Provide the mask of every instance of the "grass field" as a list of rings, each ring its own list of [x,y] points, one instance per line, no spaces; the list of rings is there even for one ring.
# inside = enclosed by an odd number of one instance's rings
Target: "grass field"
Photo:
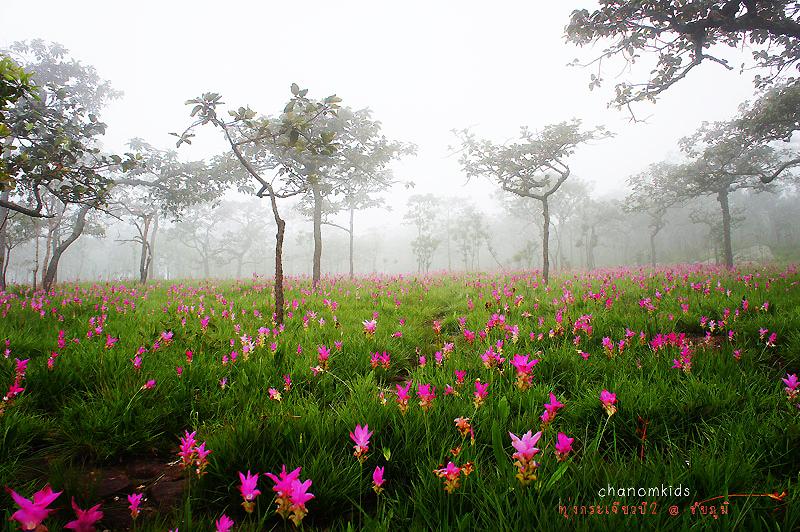
[[[800,371],[800,274],[793,268],[743,267],[735,272],[687,266],[658,270],[614,270],[556,277],[545,287],[534,274],[500,275],[474,274],[326,279],[315,292],[304,278],[288,281],[286,329],[273,327],[270,281],[138,284],[62,285],[52,294],[11,291],[0,298],[0,341],[7,338],[6,357],[0,357],[0,387],[16,383],[25,391],[7,394],[0,420],[0,483],[26,498],[48,485],[61,492],[44,524],[54,531],[75,518],[70,499],[83,509],[102,502],[99,530],[212,530],[223,513],[235,522],[234,530],[292,529],[295,525],[277,515],[272,482],[264,473],[301,467],[300,480],[311,479],[302,529],[596,530],[629,527],[669,530],[689,529],[800,530],[800,397],[791,398],[783,379]],[[183,469],[179,446],[187,430],[210,451],[198,477],[195,453],[186,445],[184,457],[194,463]],[[261,473],[250,513],[244,508],[238,472]],[[349,434],[366,423],[372,433],[359,461]],[[514,449],[509,432],[519,435],[541,432],[536,448]],[[9,493],[0,493],[5,525],[17,509]],[[137,519],[131,520],[127,495],[144,494]],[[385,482],[379,495],[373,489],[373,470],[383,466]],[[398,388],[411,381],[406,413],[398,402]],[[428,384],[436,396],[420,401],[419,386]],[[616,402],[603,408],[602,391],[615,394]],[[452,462],[449,479],[433,473]]]

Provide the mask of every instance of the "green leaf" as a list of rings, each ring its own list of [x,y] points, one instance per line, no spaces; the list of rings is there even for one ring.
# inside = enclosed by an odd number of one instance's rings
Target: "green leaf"
[[[555,472],[550,476],[543,488],[544,490],[548,490],[554,486],[565,474],[568,468],[569,462],[565,461],[566,462],[561,462],[559,466]]]
[[[491,433],[492,437],[492,447],[495,457],[496,462],[498,466],[508,461],[508,459],[503,444],[502,432],[498,422],[495,418],[492,423]]]
[[[391,460],[391,452],[390,448],[383,448],[383,450],[382,450],[384,458],[387,462]]]
[[[292,83],[291,86],[291,92],[294,96],[298,96],[300,90],[299,86],[295,83]]]

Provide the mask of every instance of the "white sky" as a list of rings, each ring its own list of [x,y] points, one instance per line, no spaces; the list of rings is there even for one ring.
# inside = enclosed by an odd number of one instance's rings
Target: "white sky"
[[[371,107],[389,137],[418,144],[419,154],[395,166],[397,177],[416,181],[416,192],[471,196],[479,204],[494,188],[488,181],[465,184],[457,160],[447,148],[455,142],[451,129],[472,126],[479,135],[502,141],[515,135],[522,124],[532,128],[577,117],[588,126],[605,124],[617,137],[580,148],[572,160],[573,175],[595,182],[595,190],[603,194],[622,189],[626,177],[676,151],[676,140],[693,131],[702,120],[729,119],[739,103],[753,95],[752,75],[726,71],[715,64],[703,65],[664,95],[657,105],[641,104],[637,109],[639,117],[651,115],[648,124],[631,124],[627,114],[605,107],[613,92],[615,70],[607,69],[603,88],[588,91],[590,69],[566,66],[573,58],[592,59],[592,51],[565,44],[563,34],[571,9],[594,6],[594,2],[575,0],[512,2],[325,1],[283,2],[111,2],[36,1],[0,3],[1,48],[14,41],[39,37],[64,44],[74,57],[93,66],[124,95],[101,115],[109,127],[105,143],[108,148],[121,150],[127,139],[137,136],[163,148],[175,145],[168,132],[182,130],[190,122],[184,101],[209,90],[221,93],[228,104],[248,105],[265,115],[280,111],[288,98],[290,82],[297,82],[315,98],[337,93],[350,107]],[[218,132],[208,128],[191,148],[180,148],[186,158],[201,158],[225,149]],[[405,207],[397,206],[389,218],[399,220]],[[728,52],[734,66],[742,62]]]

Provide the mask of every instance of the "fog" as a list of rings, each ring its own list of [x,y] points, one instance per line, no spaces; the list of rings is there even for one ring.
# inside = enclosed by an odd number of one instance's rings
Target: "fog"
[[[291,97],[290,84],[297,83],[313,100],[336,94],[349,110],[369,108],[383,135],[410,148],[378,168],[391,184],[371,195],[383,205],[353,209],[353,272],[358,274],[543,268],[542,206],[538,200],[505,191],[489,172],[470,171],[463,131],[499,146],[518,140],[521,125],[538,134],[548,125],[578,119],[585,131],[601,125],[614,136],[598,135],[576,144],[566,155],[570,175],[550,199],[549,260],[553,272],[620,266],[691,262],[724,263],[726,245],[717,196],[705,192],[673,199],[657,231],[646,208],[630,209],[631,177],[662,161],[681,164],[692,158],[679,143],[706,122],[732,120],[741,103],[759,97],[751,72],[705,63],[652,102],[637,102],[632,113],[609,105],[617,80],[647,76],[654,63],[647,55],[631,66],[613,56],[603,63],[604,85],[589,90],[590,77],[597,67],[568,66],[576,58],[587,64],[603,50],[603,43],[581,48],[563,38],[572,10],[597,7],[595,2],[574,0],[567,2],[405,2],[392,5],[374,2],[212,3],[139,2],[125,9],[106,2],[3,3],[0,12],[4,29],[0,49],[11,49],[15,42],[36,39],[63,44],[70,57],[90,66],[122,96],[108,101],[98,113],[108,130],[93,141],[107,153],[128,153],[130,139],[141,138],[161,153],[175,149],[179,160],[235,163],[227,140],[216,127],[197,127],[191,142],[176,149],[176,136],[193,123],[185,101],[210,91],[221,94],[225,110],[248,106],[259,115],[278,116]],[[257,198],[242,167],[222,173],[228,181],[201,201],[185,201],[176,209],[157,209],[143,237],[143,205],[152,206],[153,197],[115,191],[87,215],[87,229],[64,253],[58,268],[57,281],[139,279],[144,238],[152,244],[148,277],[159,279],[268,277],[274,274],[276,224],[268,197]],[[797,261],[799,240],[797,180],[791,167],[769,186],[732,186],[730,196],[730,244],[736,261]],[[71,210],[27,230],[23,214],[10,213],[6,281],[29,284],[44,273],[47,251],[70,234]],[[313,275],[314,234],[309,190],[277,202],[286,225],[283,264],[288,275]],[[322,215],[321,274],[348,274],[350,268],[347,208]],[[717,51],[734,66],[749,60],[753,50],[722,47]],[[422,222],[415,223],[422,197],[432,205]],[[432,238],[424,261],[413,243]],[[779,149],[796,154],[797,142],[781,143]]]

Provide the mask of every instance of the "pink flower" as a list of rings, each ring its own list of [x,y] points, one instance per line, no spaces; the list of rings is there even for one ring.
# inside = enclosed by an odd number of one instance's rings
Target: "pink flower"
[[[365,335],[370,337],[374,335],[376,331],[377,326],[377,322],[374,318],[373,320],[367,321],[368,320],[363,321],[363,328]]]
[[[281,401],[282,397],[280,392],[275,388],[270,388],[268,389],[269,399],[277,401]]]
[[[193,360],[193,352],[190,350],[186,350],[185,354],[187,362],[187,364],[191,364]]]
[[[401,384],[396,384],[396,392],[397,398],[396,400],[402,414],[405,414],[408,408],[408,402],[411,396],[409,392],[412,385],[412,381],[408,381],[404,386],[399,385]]]
[[[327,369],[330,352],[328,348],[324,345],[318,346],[318,359],[322,369]]]
[[[131,516],[134,520],[137,518],[140,512],[140,505],[142,501],[143,495],[142,493],[136,493],[126,496],[129,503],[129,508]]]
[[[613,415],[617,411],[616,402],[616,394],[610,392],[606,390],[602,390],[600,395],[600,399],[602,403],[605,410],[609,417]]]
[[[354,447],[354,456],[362,463],[366,458],[366,454],[369,450],[369,440],[373,433],[369,431],[368,425],[366,424],[362,427],[361,425],[357,424],[354,432],[350,432],[350,437],[355,444]]]
[[[516,386],[521,390],[527,390],[532,384],[533,377],[532,373],[533,367],[540,361],[537,359],[529,360],[529,355],[525,355],[515,354],[510,363],[515,368],[517,377]]]
[[[252,513],[254,508],[254,499],[262,493],[257,489],[257,485],[259,474],[251,474],[249,470],[248,470],[246,475],[240,472],[238,473],[240,480],[240,492],[243,499],[242,505],[247,512],[248,513]]]
[[[110,349],[117,343],[119,339],[117,338],[112,337],[111,335],[107,334],[107,336],[105,346],[106,349]]]
[[[543,432],[539,431],[534,435],[530,430],[520,438],[509,431],[509,434],[512,440],[512,445],[517,451],[512,456],[515,460],[514,464],[517,466],[518,470],[516,477],[524,487],[525,486],[536,480],[536,471],[540,464],[532,459],[541,451],[536,446]]]
[[[376,494],[380,494],[383,490],[383,484],[385,483],[384,474],[384,467],[376,466],[373,472],[372,479],[373,477],[373,489]]]
[[[134,369],[138,371],[141,367],[142,363],[142,358],[137,354],[132,360],[133,365]]]
[[[100,511],[101,504],[98,504],[92,507],[87,510],[83,510],[77,506],[73,496],[71,503],[76,515],[77,519],[70,522],[65,525],[65,529],[71,529],[77,532],[94,532],[96,522],[100,520],[104,515],[102,511]]]
[[[278,507],[276,511],[284,519],[288,517],[297,525],[301,522],[303,518],[308,512],[304,504],[315,496],[307,491],[312,482],[308,480],[304,482],[300,482],[299,477],[301,470],[300,466],[288,474],[283,464],[281,473],[277,475],[270,473],[265,473],[274,483],[273,490],[276,494],[275,499]]]
[[[787,377],[782,379],[782,382],[786,385],[785,389],[788,398],[791,403],[800,396],[800,388],[797,387],[800,386],[800,383],[796,374],[787,374]]]
[[[284,384],[284,391],[288,392],[291,390],[292,382],[291,376],[287,374],[283,376]]]
[[[465,476],[469,475],[473,468],[472,463],[466,463],[462,468],[451,462],[449,462],[444,468],[438,469],[433,471],[438,477],[444,479],[444,488],[446,492],[450,494],[460,486],[460,478],[462,474]]]
[[[145,389],[149,390],[154,388],[156,384],[156,380],[152,379],[150,379],[143,385],[141,389]]]
[[[558,401],[555,395],[551,391],[550,395],[549,402],[544,405],[545,411],[540,418],[543,422],[545,424],[549,423],[555,416],[558,410],[564,407],[564,404]]]
[[[196,454],[196,473],[198,477],[205,475],[205,470],[208,464],[208,456],[212,451],[205,448],[207,442],[203,442],[203,443],[197,446],[195,450]]]
[[[419,384],[417,388],[417,394],[420,399],[419,405],[424,411],[428,411],[433,405],[433,401],[435,398],[435,388],[429,384]]]
[[[475,408],[479,408],[482,404],[488,394],[487,388],[488,390],[489,383],[481,383],[479,379],[474,382],[475,389],[474,394],[474,401]]]
[[[565,433],[559,432],[557,436],[557,441],[555,445],[555,453],[559,461],[562,461],[566,459],[568,454],[572,451],[572,444],[575,438],[568,438]]]
[[[63,492],[53,492],[48,484],[43,489],[37,492],[33,496],[32,501],[21,496],[9,488],[6,488],[12,498],[19,508],[11,517],[10,519],[18,522],[22,530],[36,530],[53,510],[47,507]]]
[[[229,532],[235,523],[233,520],[224,514],[219,518],[219,519],[215,521],[216,532]]]

